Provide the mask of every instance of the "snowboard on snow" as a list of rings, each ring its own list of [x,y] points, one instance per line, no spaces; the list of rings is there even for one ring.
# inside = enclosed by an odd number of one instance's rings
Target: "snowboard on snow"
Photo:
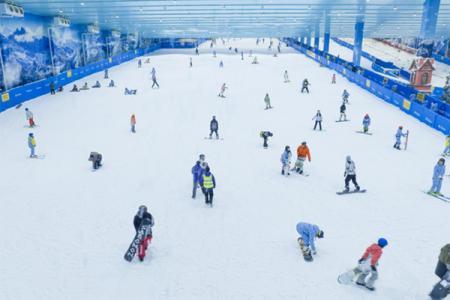
[[[368,135],[372,135],[372,133],[368,132],[360,131],[356,131],[356,133],[364,134]]]
[[[444,299],[447,295],[450,288],[450,283],[444,279],[442,280],[434,286],[430,294],[430,298],[431,297],[434,299]]]
[[[141,225],[138,229],[138,230],[129,247],[124,256],[125,261],[131,262],[137,252],[138,252],[139,246],[141,242],[144,238],[146,232],[151,225],[150,224],[146,225],[142,224]]]
[[[305,249],[304,242],[302,238],[300,236],[297,240],[301,251],[301,253],[305,261],[310,262],[312,262],[313,261],[313,257],[310,252],[309,249]]]
[[[36,155],[32,157],[28,156],[28,158],[33,159],[45,159],[46,155],[45,157],[45,154],[41,155]]]
[[[347,122],[351,121],[348,119],[346,120],[336,120],[334,121],[339,123],[340,122]]]
[[[338,283],[342,284],[347,285],[353,282],[354,276],[355,278],[355,274],[353,270],[353,269],[339,275],[337,279]]]
[[[336,192],[337,195],[353,194],[356,193],[365,193],[366,191],[366,189],[364,189],[357,191],[358,190],[348,191],[349,192],[344,191],[340,192]]]
[[[442,195],[433,194],[426,191],[423,192],[428,195],[436,198],[448,203],[450,203],[450,197],[448,197],[444,195],[440,196]]]
[[[269,108],[265,108],[265,110],[273,109],[275,107],[267,107]]]
[[[205,140],[223,140],[223,138],[216,138],[204,137]]]

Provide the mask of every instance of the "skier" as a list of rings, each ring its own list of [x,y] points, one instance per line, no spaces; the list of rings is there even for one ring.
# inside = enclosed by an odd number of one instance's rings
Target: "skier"
[[[138,209],[138,211],[134,218],[133,223],[134,227],[137,233],[141,226],[147,226],[142,239],[139,244],[138,253],[139,260],[142,261],[144,260],[146,253],[145,253],[153,237],[152,234],[152,228],[154,225],[154,220],[153,216],[149,213],[147,208],[145,205],[141,205]]]
[[[50,87],[50,91],[51,95],[55,95],[56,94],[55,89],[55,85],[53,81],[52,81],[49,86]]]
[[[333,74],[332,77],[332,82],[330,83],[335,84],[336,84],[336,74]]]
[[[265,105],[266,103],[266,108],[264,109],[268,110],[266,109],[270,109],[272,108],[270,102],[270,98],[267,92],[264,99]]]
[[[104,72],[104,79],[109,79],[109,73],[108,69],[105,69]]]
[[[140,58],[138,61],[138,68],[141,68],[142,66],[142,62]]]
[[[436,265],[435,274],[442,280],[436,284],[430,294],[430,297],[434,300],[438,300],[443,299],[450,294],[450,244],[446,244],[441,250],[438,260],[437,267]]]
[[[259,64],[258,59],[257,61],[257,56],[255,56],[252,62],[252,64]]]
[[[153,68],[151,74],[152,72],[152,87],[153,89],[156,84],[157,88],[159,88],[159,85],[156,79],[156,72],[155,68]]]
[[[216,137],[216,139],[219,139],[218,130],[219,128],[218,121],[217,121],[215,116],[213,116],[211,121],[210,124],[210,131],[209,138],[212,139],[212,134],[215,133]]]
[[[450,155],[450,136],[449,134],[446,138],[445,143],[445,148],[442,155],[445,156],[446,156]]]
[[[282,169],[281,174],[286,176],[290,175],[290,169],[291,157],[292,155],[289,146],[285,146],[285,149],[281,156]]]
[[[226,89],[228,89],[228,87],[226,85],[226,83],[223,83],[222,87],[221,85],[221,89],[220,92],[218,96],[224,98],[225,98],[225,97],[224,93]]]
[[[102,159],[102,155],[100,153],[96,152],[91,152],[89,157],[88,161],[92,161],[92,165],[94,170],[96,170],[103,165],[101,163]]]
[[[310,84],[306,78],[303,80],[301,92],[302,94],[306,89],[306,91],[309,95],[309,89],[308,87]]]
[[[402,132],[403,128],[403,126],[399,126],[399,127],[396,133],[395,138],[396,136],[396,141],[393,147],[396,149],[401,150],[400,148],[401,142],[401,138],[406,136],[408,135]]]
[[[35,158],[38,156],[35,153],[35,149],[37,144],[33,133],[29,133],[28,140],[28,146],[30,149],[30,158]]]
[[[79,89],[76,84],[74,84],[72,90],[71,88],[71,92],[79,92]]]
[[[349,154],[346,158],[345,171],[344,175],[345,179],[345,188],[344,192],[349,192],[349,183],[351,180],[355,187],[355,191],[359,191],[360,190],[360,186],[358,184],[356,180],[356,171],[355,173],[356,168],[355,164],[352,160],[350,155]]]
[[[210,170],[209,166],[207,166],[204,173],[203,174],[200,178],[200,185],[202,188],[203,192],[205,196],[205,204],[209,204],[212,208],[213,197],[214,195],[213,190],[216,186],[216,183],[214,175],[210,172]]]
[[[219,64],[219,68],[223,68],[224,66],[222,59]]]
[[[288,74],[288,72],[289,71],[285,70],[284,75],[284,82],[286,83],[290,82]]]
[[[346,89],[344,89],[342,96],[343,102],[344,104],[348,104],[348,99],[350,94],[348,93]]]
[[[203,169],[201,163],[202,163],[199,159],[193,167],[192,166],[191,172],[193,176],[193,185],[192,198],[195,199],[196,195],[196,191],[198,186],[199,186],[200,179],[204,172],[207,165],[205,161],[204,163],[205,167]]]
[[[300,174],[303,174],[303,168],[304,162],[308,157],[308,161],[311,162],[311,158],[310,151],[307,145],[306,141],[303,141],[299,147],[297,149],[297,160],[294,167],[295,171]]]
[[[108,87],[115,87],[115,83],[114,80],[111,79],[110,83],[109,83]]]
[[[131,126],[131,132],[135,133],[136,119],[135,114],[132,114],[130,122]]]
[[[442,196],[444,195],[440,192],[444,174],[445,176],[445,160],[444,158],[440,158],[434,168],[432,180],[432,186],[428,193],[432,195]]]
[[[191,68],[193,65],[192,61],[192,57],[190,57],[190,59],[189,64]]]
[[[198,57],[199,53],[198,47],[196,47],[195,52]]]
[[[97,80],[96,83],[91,87],[94,88],[100,88],[101,86],[100,82]]]
[[[25,108],[26,116],[26,118],[29,123],[29,127],[31,128],[35,126],[36,125],[34,121],[34,116],[32,112],[27,108]]]
[[[317,253],[314,240],[317,238],[324,238],[324,233],[317,225],[301,222],[296,225],[296,229],[299,234],[298,241],[301,249],[306,260],[312,260],[312,255],[316,255]]]
[[[371,124],[371,120],[368,114],[366,114],[363,119],[362,123],[363,127],[363,132],[366,133],[368,132],[370,124]]]
[[[322,115],[319,109],[316,114],[312,119],[313,120],[315,120],[314,130],[316,130],[317,125],[319,125],[319,130],[322,131]]]
[[[260,133],[260,137],[263,138],[264,142],[263,141],[263,146],[266,150],[268,147],[268,138],[274,136],[272,135],[274,134],[269,131],[261,131]]]
[[[343,104],[340,107],[340,116],[339,121],[343,121],[347,121],[346,114],[346,107],[345,103],[341,103]],[[343,117],[343,120],[342,119]]]

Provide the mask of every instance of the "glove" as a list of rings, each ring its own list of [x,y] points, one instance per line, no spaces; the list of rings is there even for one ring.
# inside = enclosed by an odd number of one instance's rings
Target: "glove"
[[[371,268],[371,269],[373,272],[377,272],[377,271],[376,267],[372,265]]]

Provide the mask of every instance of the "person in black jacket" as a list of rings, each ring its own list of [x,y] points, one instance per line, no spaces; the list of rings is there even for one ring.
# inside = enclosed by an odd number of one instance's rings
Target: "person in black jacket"
[[[141,226],[146,226],[144,236],[140,242],[138,252],[138,256],[141,262],[145,257],[146,251],[152,239],[152,228],[154,224],[154,220],[152,215],[148,211],[147,207],[145,205],[141,205],[139,208],[137,213],[134,218],[133,223],[137,233]]]
[[[219,128],[218,121],[217,121],[215,116],[214,115],[210,123],[210,133],[209,137],[210,139],[212,138],[212,134],[215,133],[216,137],[216,139],[219,139],[218,130]]]

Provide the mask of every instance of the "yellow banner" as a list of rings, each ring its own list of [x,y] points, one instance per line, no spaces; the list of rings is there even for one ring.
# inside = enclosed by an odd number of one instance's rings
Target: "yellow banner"
[[[3,93],[2,96],[2,102],[6,102],[10,100],[9,93]]]
[[[371,81],[367,79],[366,80],[365,84],[367,88],[370,88],[371,86]]]
[[[411,104],[412,103],[408,100],[404,99],[403,102],[403,108],[407,110],[410,110]]]
[[[68,70],[67,73],[67,78],[73,77],[72,76],[72,70]]]

